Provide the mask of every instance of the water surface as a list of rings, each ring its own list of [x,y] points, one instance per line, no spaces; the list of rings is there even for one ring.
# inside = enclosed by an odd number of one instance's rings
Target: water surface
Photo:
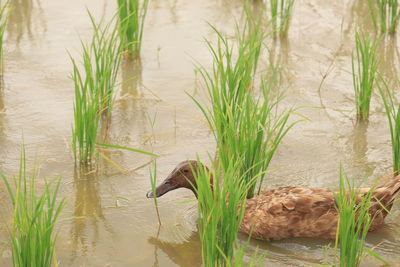
[[[23,135],[29,159],[29,167],[33,166],[35,157],[40,160],[42,177],[51,178],[62,176],[62,194],[68,201],[62,218],[76,217],[61,223],[57,251],[60,266],[199,266],[201,262],[200,246],[196,223],[197,211],[193,195],[183,189],[172,192],[159,199],[162,226],[159,227],[152,201],[145,198],[145,193],[150,187],[148,167],[133,170],[149,162],[149,157],[126,152],[110,150],[102,151],[124,169],[117,169],[100,158],[98,173],[75,170],[71,150],[71,128],[73,116],[73,85],[68,76],[72,68],[67,51],[77,57],[80,50],[79,38],[90,39],[91,27],[85,8],[91,10],[96,18],[110,19],[116,7],[112,1],[79,0],[63,1],[39,0],[12,0],[13,10],[6,33],[4,87],[0,94],[0,170],[10,176],[18,171],[19,149]],[[359,178],[383,176],[391,172],[391,157],[390,136],[382,104],[377,94],[373,96],[369,125],[356,124],[351,73],[351,57],[354,41],[354,28],[358,25],[372,29],[363,1],[309,1],[297,0],[288,39],[275,42],[267,42],[277,61],[281,64],[286,94],[282,107],[302,106],[301,113],[309,119],[297,125],[284,140],[272,162],[273,172],[268,174],[266,188],[286,185],[335,188],[338,183],[338,172],[340,163],[349,175]],[[214,39],[214,34],[206,22],[210,22],[228,34],[232,34],[235,21],[242,18],[243,4],[241,0],[151,0],[146,21],[141,62],[123,62],[121,69],[121,80],[133,78],[119,89],[111,120],[107,126],[107,142],[135,147],[159,154],[157,179],[162,180],[180,161],[214,153],[215,142],[198,109],[186,92],[204,100],[201,87],[193,70],[195,61],[207,67],[211,67],[211,58],[204,44],[204,38]],[[271,266],[313,266],[323,263],[325,240],[291,239],[271,242],[251,241],[249,253],[257,247],[269,253],[265,264]],[[378,246],[376,251],[395,266],[400,261],[399,208],[397,204],[384,227],[368,237],[368,246]],[[398,46],[396,37],[383,41],[381,63],[384,75],[395,80],[398,69]],[[6,246],[6,226],[1,223],[0,231],[0,265],[11,266],[10,250]],[[6,211],[10,208],[4,193],[0,191],[0,204]],[[365,259],[364,266],[379,266],[373,259]],[[10,218],[7,212],[1,217],[2,222],[8,222]],[[254,13],[260,8],[260,2],[254,4]]]

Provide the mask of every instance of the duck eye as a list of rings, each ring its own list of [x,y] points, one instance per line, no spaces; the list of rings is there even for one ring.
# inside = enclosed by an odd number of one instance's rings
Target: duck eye
[[[188,173],[190,171],[186,169],[185,168],[184,173]]]

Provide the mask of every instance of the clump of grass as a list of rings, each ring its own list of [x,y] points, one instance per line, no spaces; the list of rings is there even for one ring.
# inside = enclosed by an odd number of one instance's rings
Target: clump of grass
[[[82,41],[82,61],[81,66],[76,60],[71,57],[73,67],[72,78],[74,82],[75,93],[74,110],[74,124],[72,132],[73,139],[72,144],[75,160],[85,164],[92,162],[95,149],[96,138],[99,125],[100,115],[105,112],[111,113],[114,97],[114,91],[116,87],[116,81],[120,65],[121,57],[121,44],[118,39],[118,32],[117,27],[113,20],[104,27],[96,23],[92,15],[89,13],[94,32],[91,42],[87,44]]]
[[[339,263],[341,267],[355,267],[359,266],[363,255],[367,252],[379,258],[379,257],[370,250],[365,247],[365,239],[373,219],[369,213],[369,211],[372,205],[374,186],[370,188],[367,192],[361,192],[361,189],[355,186],[353,181],[350,181],[343,173],[342,169],[340,169],[340,182],[339,191],[334,195],[339,215],[339,223],[336,241],[336,248],[340,245],[340,256]]]
[[[103,27],[101,24],[96,22],[90,12],[89,15],[94,31],[92,39],[86,50],[83,44],[83,65],[85,70],[86,78],[91,90],[98,99],[97,100],[100,104],[101,112],[110,111],[112,108],[114,97],[114,92],[116,88],[122,53],[122,45],[118,38],[118,29],[114,17],[109,23]]]
[[[381,77],[379,84],[379,88],[380,94],[384,104],[385,110],[389,124],[389,127],[391,136],[392,150],[393,170],[394,174],[398,174],[400,170],[400,107],[387,83]]]
[[[270,7],[271,23],[274,36],[280,35],[281,36],[287,36],[288,31],[292,15],[292,13],[294,5],[294,0],[271,0],[270,3]]]
[[[211,166],[210,171],[204,165],[199,165],[195,172],[196,191],[198,199],[199,227],[199,231],[202,248],[202,260],[204,266],[232,266],[235,261],[235,251],[238,247],[237,240],[237,235],[244,213],[244,207],[243,203],[246,198],[247,188],[246,180],[241,178],[237,163],[238,159],[234,158],[229,165],[223,168],[224,175],[222,175],[222,169],[220,164]]]
[[[379,28],[382,33],[395,34],[396,30],[400,16],[400,11],[399,7],[398,0],[375,0],[377,1],[368,0],[368,3],[372,20],[376,30]]]
[[[95,150],[95,146],[99,124],[99,103],[88,87],[88,83],[83,80],[74,61],[74,70],[73,75],[75,91],[74,114],[74,126],[72,130],[72,147],[75,161],[85,164],[88,164],[92,162]]]
[[[22,148],[21,153],[19,175],[13,178],[13,184],[10,184],[7,178],[3,175],[1,175],[9,195],[13,208],[13,222],[10,230],[10,242],[12,249],[12,254],[13,266],[50,267],[55,259],[55,246],[57,236],[53,233],[55,225],[62,210],[65,204],[65,200],[57,201],[57,197],[60,189],[60,180],[55,183],[45,183],[43,193],[38,193],[35,187],[37,176],[36,172],[29,177],[26,172],[26,161],[24,148]]]
[[[2,75],[3,71],[3,40],[6,27],[9,9],[7,0],[6,2],[0,1],[0,75]]]
[[[262,44],[265,36],[262,32],[259,24],[253,24],[249,29],[247,24],[238,38],[237,51],[219,31],[213,27],[219,41],[215,47],[206,39],[207,45],[213,57],[214,62],[212,71],[208,71],[204,68],[198,68],[211,100],[211,105],[209,109],[193,98],[203,113],[211,128],[216,139],[218,158],[224,166],[228,166],[229,161],[233,158],[242,158],[240,169],[240,176],[248,182],[254,177],[260,177],[260,189],[263,175],[267,169],[272,158],[282,139],[293,125],[289,125],[288,120],[292,110],[276,113],[276,108],[282,99],[271,90],[273,84],[265,80],[261,82],[261,94],[257,97],[254,86],[256,79],[256,72],[259,57],[262,51]],[[248,197],[253,196],[256,187],[254,183],[249,190]]]
[[[372,94],[377,74],[378,62],[377,52],[378,40],[373,40],[367,35],[357,32],[356,31],[355,38],[356,46],[355,53],[352,57],[352,69],[353,85],[355,93],[357,117],[358,120],[367,120],[369,116],[370,104]]]
[[[147,13],[148,5],[149,0],[118,0],[118,5],[119,9],[118,13],[119,17],[120,36],[123,43],[125,51],[129,53],[132,57],[136,57],[140,55],[143,34],[143,30],[145,18]]]

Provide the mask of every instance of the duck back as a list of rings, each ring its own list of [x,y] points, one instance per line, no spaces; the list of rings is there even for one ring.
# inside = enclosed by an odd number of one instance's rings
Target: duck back
[[[279,239],[293,237],[319,237],[331,239],[335,238],[338,218],[333,193],[327,189],[300,188],[298,187],[282,187],[277,189],[265,191],[259,195],[251,199],[247,200],[244,216],[241,226],[241,231],[248,234],[257,239]]]
[[[292,237],[315,237],[327,239],[335,239],[339,217],[336,206],[334,195],[329,189],[290,187],[281,187],[281,188],[265,191],[253,198],[246,201],[246,206],[243,219],[240,230],[245,233],[249,234],[254,238],[267,240],[274,239],[280,239]],[[369,231],[373,231],[383,224],[385,219],[400,191],[400,175],[388,182],[376,188],[373,193],[371,207],[369,212],[373,220],[371,225]],[[361,201],[364,195],[371,188],[361,188],[357,202]]]

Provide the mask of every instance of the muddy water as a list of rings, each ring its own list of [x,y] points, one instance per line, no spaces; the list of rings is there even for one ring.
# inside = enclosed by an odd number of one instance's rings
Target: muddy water
[[[12,0],[13,9],[6,35],[4,87],[0,95],[0,170],[9,175],[16,173],[18,168],[19,147],[23,135],[32,167],[35,156],[41,161],[41,175],[48,178],[62,176],[63,195],[69,200],[63,218],[76,217],[61,223],[57,248],[57,257],[62,266],[197,266],[201,264],[200,247],[196,227],[196,205],[190,192],[180,189],[159,199],[162,227],[158,226],[153,202],[145,198],[145,192],[150,188],[148,167],[135,169],[149,162],[148,157],[119,151],[103,151],[122,167],[117,169],[103,160],[99,160],[99,171],[95,173],[75,171],[70,146],[71,135],[73,88],[68,76],[71,70],[67,50],[76,56],[79,51],[79,36],[87,40],[92,30],[84,7],[91,10],[97,18],[111,18],[116,6],[110,1],[81,0],[62,1],[40,0]],[[297,125],[284,141],[272,163],[274,171],[268,175],[267,188],[286,185],[334,188],[337,184],[339,164],[343,165],[348,174],[358,177],[379,177],[391,171],[390,137],[382,105],[377,95],[373,97],[369,125],[355,125],[351,70],[351,55],[355,25],[371,28],[363,1],[309,1],[297,0],[288,40],[269,44],[276,58],[282,66],[286,96],[284,106],[303,106],[301,113],[310,120]],[[185,92],[196,95],[201,94],[193,67],[194,59],[209,67],[211,62],[202,38],[212,38],[212,32],[205,22],[208,21],[227,32],[232,32],[235,19],[240,19],[243,5],[240,0],[152,0],[146,22],[141,63],[123,62],[121,74],[123,80],[134,77],[119,90],[111,122],[105,126],[108,142],[140,148],[162,155],[158,161],[158,174],[161,181],[179,161],[214,152],[214,140],[201,119],[201,114]],[[258,246],[268,253],[266,266],[313,266],[323,263],[325,242],[320,240],[298,239],[270,242],[251,241],[251,252]],[[400,260],[399,205],[387,219],[387,224],[368,238],[368,246],[378,246],[376,251],[395,266]],[[393,80],[398,69],[398,46],[396,38],[383,42],[381,63],[384,75]],[[10,266],[10,251],[6,246],[6,230],[3,222],[0,226],[0,265]],[[7,210],[8,205],[3,191],[0,191],[1,207]],[[380,266],[376,261],[366,258],[364,266]],[[9,221],[6,211],[1,217],[2,222]]]

